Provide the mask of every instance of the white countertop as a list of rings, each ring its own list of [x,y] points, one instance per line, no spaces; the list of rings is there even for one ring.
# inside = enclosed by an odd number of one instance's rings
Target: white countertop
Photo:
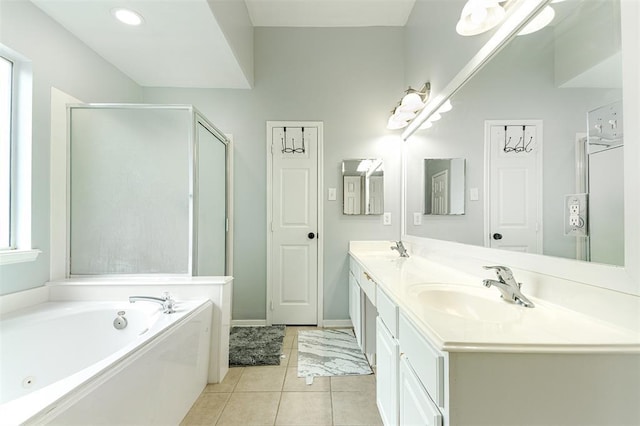
[[[609,324],[592,317],[572,311],[537,298],[529,297],[535,304],[535,308],[527,308],[501,300],[499,291],[494,288],[485,288],[482,284],[482,276],[494,278],[488,271],[478,271],[478,276],[469,275],[417,256],[401,259],[396,252],[389,249],[391,242],[385,242],[371,244],[356,242],[350,244],[350,253],[367,271],[380,287],[400,308],[438,349],[450,352],[544,352],[573,353],[640,353],[640,333]],[[469,310],[462,309],[448,309],[446,301],[439,304],[424,298],[435,297],[438,290],[453,291],[453,295],[459,294],[478,306],[469,306]],[[521,290],[528,297],[526,283]]]

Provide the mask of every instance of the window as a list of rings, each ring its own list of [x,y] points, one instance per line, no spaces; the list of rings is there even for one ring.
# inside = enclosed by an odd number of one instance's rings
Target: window
[[[13,236],[11,218],[11,187],[12,163],[11,156],[12,152],[11,145],[12,103],[12,97],[13,63],[0,55],[0,250],[14,248],[12,238]]]
[[[31,61],[0,43],[0,265],[31,261],[36,259],[41,250],[32,249],[31,230],[32,214],[31,205],[31,154],[32,116],[32,85],[33,79]]]

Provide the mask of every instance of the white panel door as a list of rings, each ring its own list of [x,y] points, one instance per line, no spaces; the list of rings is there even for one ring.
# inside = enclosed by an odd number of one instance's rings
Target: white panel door
[[[431,214],[438,215],[443,215],[448,214],[448,201],[449,197],[448,190],[448,170],[445,170],[432,176],[432,201],[431,199],[432,210]]]
[[[383,176],[371,176],[369,179],[369,195],[368,199],[369,203],[369,214],[384,214],[384,191]]]
[[[345,214],[355,214],[353,215],[361,214],[361,186],[362,178],[359,176],[344,176],[344,198],[343,205]]]
[[[490,247],[532,253],[542,253],[541,247],[539,197],[541,178],[539,171],[541,132],[538,125],[491,125],[489,129],[488,177],[489,234],[488,239]]]
[[[317,324],[318,288],[317,276],[318,272],[318,250],[317,241],[318,219],[318,127],[271,127],[272,149],[272,209],[271,268],[272,290],[270,307],[272,324]]]

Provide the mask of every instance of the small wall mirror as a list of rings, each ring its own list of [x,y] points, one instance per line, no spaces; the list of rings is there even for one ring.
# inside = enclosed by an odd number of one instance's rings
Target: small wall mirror
[[[424,159],[424,215],[461,215],[465,213],[465,158],[442,158],[440,159]]]
[[[384,208],[384,182],[383,161],[380,159],[356,159],[352,160],[343,160],[342,165],[343,187],[343,214],[350,215],[379,215],[383,214]]]

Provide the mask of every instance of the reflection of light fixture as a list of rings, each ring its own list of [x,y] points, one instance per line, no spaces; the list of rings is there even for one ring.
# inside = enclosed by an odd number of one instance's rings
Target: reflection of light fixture
[[[460,19],[456,26],[456,30],[460,35],[469,36],[480,34],[493,28],[501,22],[506,13],[499,1],[491,0],[468,0],[461,13]]]
[[[549,24],[553,19],[555,15],[555,11],[551,6],[546,6],[543,10],[532,19],[517,35],[524,35],[532,33],[537,31],[543,28]]]
[[[428,99],[430,91],[430,83],[426,82],[419,91],[410,87],[405,91],[406,93],[397,106],[393,111],[392,116],[388,119],[387,129],[394,130],[400,129],[406,127],[409,121],[415,118],[417,112],[424,108],[426,100]]]
[[[449,111],[452,109],[452,105],[449,99],[447,99],[447,101],[440,106],[437,112],[440,113],[444,113]]]
[[[442,118],[440,113],[439,112],[435,112],[430,116],[428,120],[432,122],[440,120]]]
[[[426,120],[419,128],[420,130],[424,130],[432,127],[433,125],[433,124],[430,120]]]
[[[125,24],[133,26],[137,26],[142,24],[143,20],[142,16],[138,13],[132,10],[123,8],[119,8],[111,10],[111,12],[116,19]]]

